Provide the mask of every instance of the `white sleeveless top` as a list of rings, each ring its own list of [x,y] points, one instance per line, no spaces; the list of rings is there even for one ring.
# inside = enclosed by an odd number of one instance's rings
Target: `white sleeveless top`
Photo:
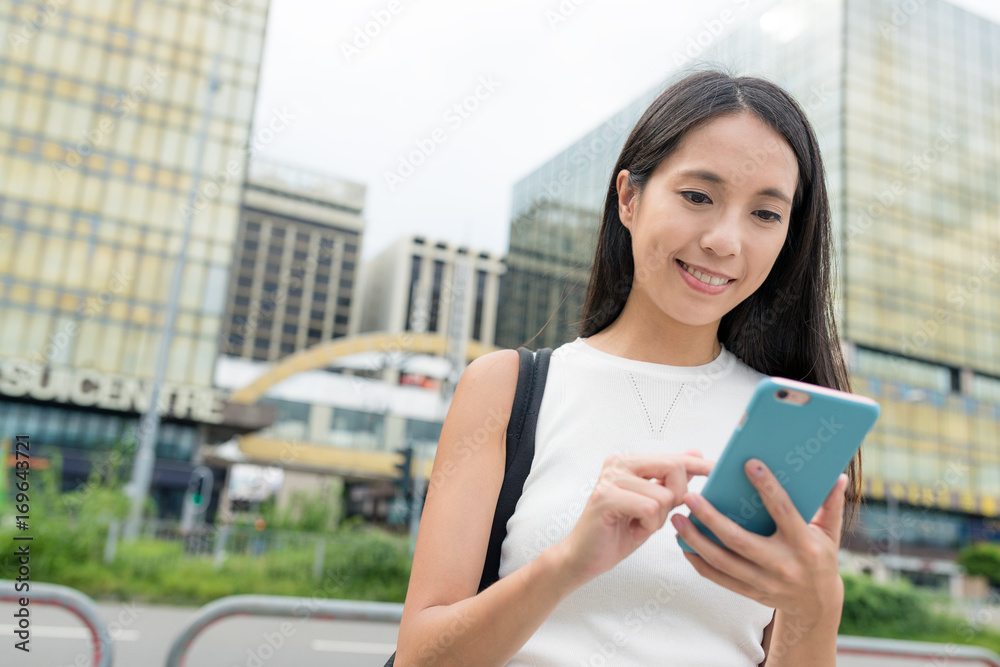
[[[763,377],[725,349],[710,364],[682,368],[628,359],[601,352],[580,338],[553,350],[538,421],[533,462],[502,547],[500,577],[505,576],[536,558],[542,550],[564,538],[575,525],[598,478],[604,460],[613,453],[681,453],[694,446],[708,459],[717,460],[745,410],[757,381]],[[563,600],[508,665],[540,667],[546,666],[659,665],[750,667],[763,662],[762,635],[775,610],[722,587],[699,575],[683,556],[670,521],[613,569],[593,579]],[[700,492],[706,477],[694,477],[687,488]],[[683,504],[673,511],[688,514]]]

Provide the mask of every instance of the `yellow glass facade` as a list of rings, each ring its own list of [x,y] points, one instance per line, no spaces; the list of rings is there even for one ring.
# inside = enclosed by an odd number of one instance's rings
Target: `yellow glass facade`
[[[65,365],[142,378],[152,378],[171,275],[179,253],[184,217],[182,211],[189,199],[201,148],[204,154],[166,381],[210,387],[238,221],[240,195],[268,6],[267,0],[232,2],[119,2],[115,0],[40,4],[17,1],[0,4],[0,32],[7,40],[0,58],[0,357],[25,359],[39,365]],[[203,114],[209,114],[204,147],[198,146]],[[219,84],[210,91],[212,75]]]
[[[996,151],[1000,120],[995,111],[1000,95],[1000,26],[945,2],[928,2],[902,13],[892,3],[847,2],[844,135],[846,186],[844,194],[844,288],[846,309],[841,334],[857,348],[852,370],[857,390],[881,402],[883,415],[863,448],[870,499],[885,498],[889,492],[910,505],[943,508],[995,517],[1000,499],[1000,300],[1000,163]]]

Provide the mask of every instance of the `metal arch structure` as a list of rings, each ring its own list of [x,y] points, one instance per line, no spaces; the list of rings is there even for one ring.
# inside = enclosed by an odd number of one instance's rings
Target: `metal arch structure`
[[[447,341],[445,337],[437,334],[406,332],[398,334],[375,332],[339,338],[319,343],[311,347],[289,355],[250,384],[233,392],[229,400],[233,403],[253,405],[274,385],[301,372],[325,368],[331,365],[339,358],[363,352],[382,352],[386,354],[405,352],[442,356],[446,355]],[[467,362],[501,348],[470,340],[467,344]]]

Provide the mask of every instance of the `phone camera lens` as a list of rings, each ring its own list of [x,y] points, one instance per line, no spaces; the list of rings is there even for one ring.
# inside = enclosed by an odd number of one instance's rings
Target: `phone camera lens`
[[[784,390],[779,390],[777,394],[777,395],[779,399],[783,399],[787,397],[788,395],[788,391]]]

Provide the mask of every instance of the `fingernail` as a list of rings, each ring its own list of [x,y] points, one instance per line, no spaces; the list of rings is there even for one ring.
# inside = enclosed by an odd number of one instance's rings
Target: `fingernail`
[[[683,520],[680,515],[675,514],[670,519],[672,524],[678,532],[683,528]]]
[[[698,494],[689,494],[685,502],[691,510],[695,510],[698,508],[700,500]]]
[[[763,464],[759,460],[753,459],[750,464],[750,472],[753,477],[758,478],[763,477],[764,473],[764,469]]]

